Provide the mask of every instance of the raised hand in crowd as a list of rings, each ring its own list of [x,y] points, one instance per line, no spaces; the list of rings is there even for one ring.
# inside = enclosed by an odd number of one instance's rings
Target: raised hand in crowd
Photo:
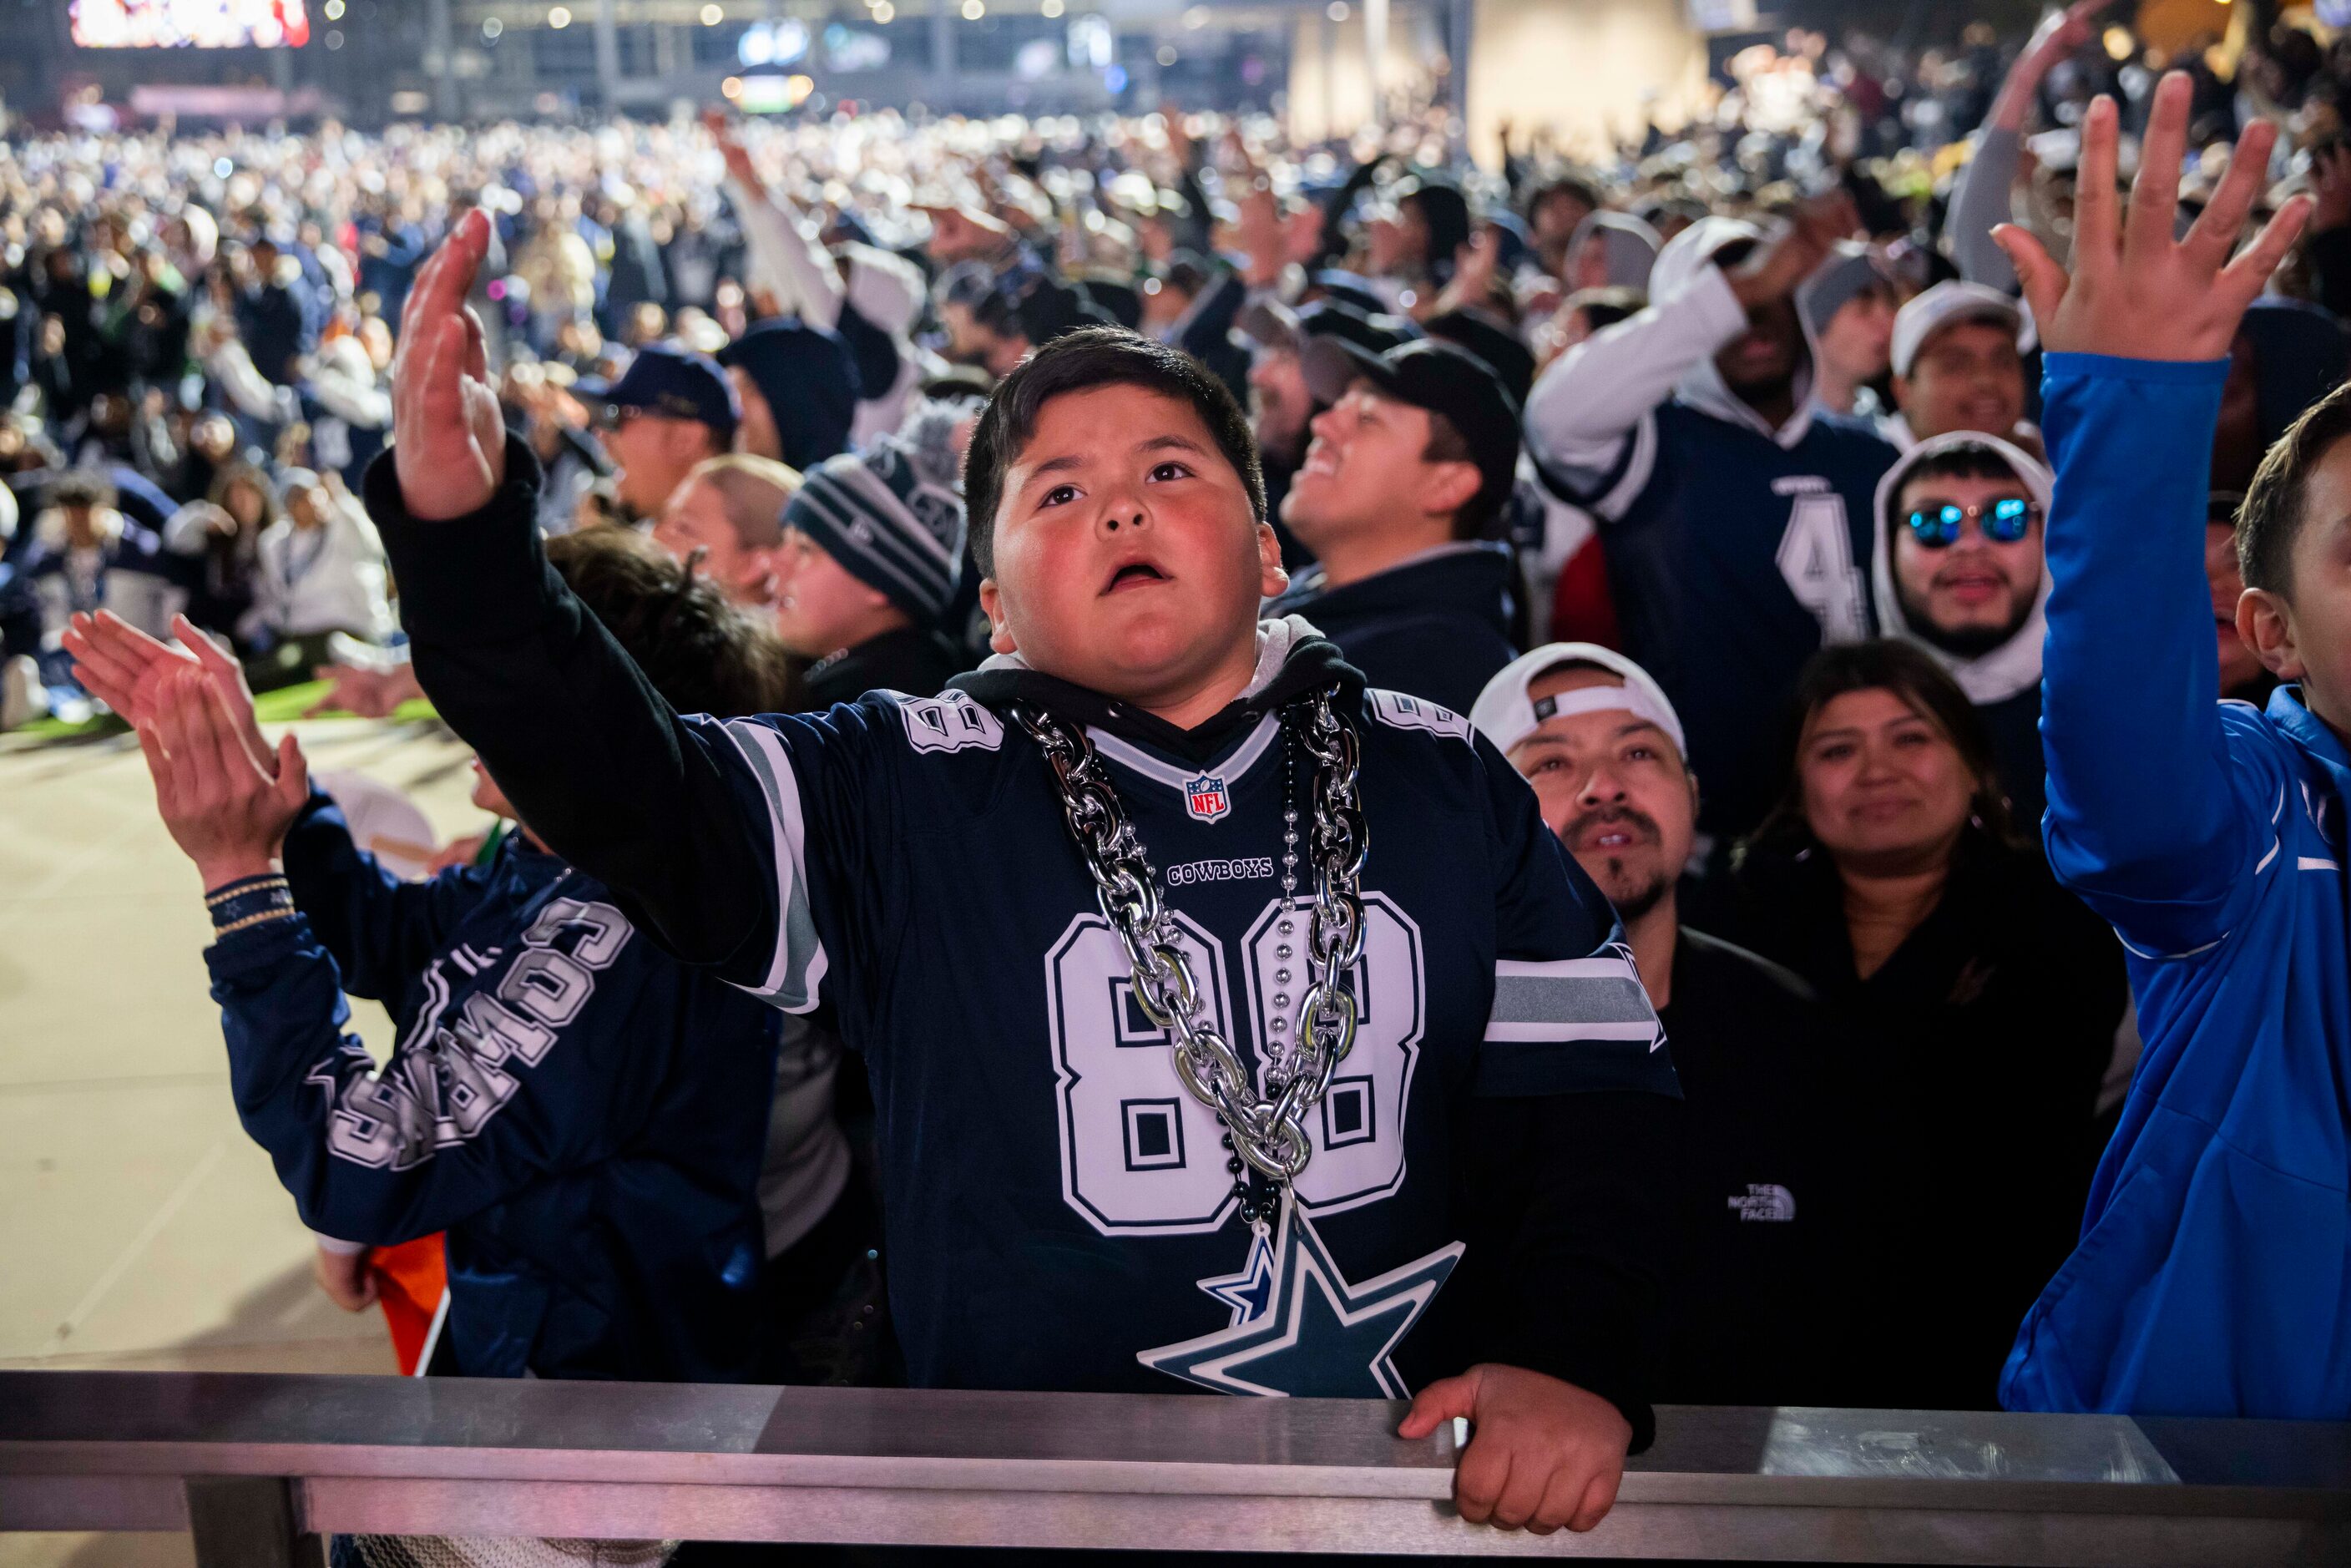
[[[209,679],[236,723],[242,744],[256,764],[276,776],[276,757],[255,719],[252,696],[240,664],[183,614],[175,618],[172,630],[180,645],[166,645],[107,611],[73,616],[64,634],[64,646],[73,659],[76,679],[133,727],[155,721],[159,695],[166,682],[189,672]]]
[[[2171,72],[2158,86],[2126,216],[2116,194],[2117,109],[2110,97],[2095,100],[2085,117],[2071,273],[2033,235],[2011,224],[1993,232],[2014,267],[2047,350],[2161,361],[2210,361],[2227,355],[2242,315],[2286,255],[2311,212],[2309,197],[2289,200],[2241,253],[2231,253],[2259,196],[2276,128],[2257,120],[2243,132],[2220,185],[2186,235],[2175,238],[2179,182],[2194,89],[2186,72]]]
[[[1788,296],[1827,258],[1836,243],[1854,235],[1861,226],[1850,195],[1837,190],[1802,202],[1787,216],[1779,235],[1765,238],[1746,259],[1727,272],[1726,277],[1739,303],[1750,308]]]
[[[2114,5],[2116,0],[2077,0],[2070,8],[2046,16],[2011,68],[1985,121],[1989,128],[2021,131],[2043,80],[2058,63],[2089,46],[2095,38],[2095,18]]]
[[[274,872],[287,833],[307,800],[309,787],[307,762],[292,734],[285,735],[275,753],[275,776],[248,751],[245,732],[252,723],[250,705],[236,714],[205,671],[183,664],[168,670],[150,690],[147,715],[135,728],[156,789],[158,810],[172,839],[195,864],[206,888]]]
[[[721,110],[709,109],[705,110],[702,120],[720,153],[729,176],[756,190],[762,184],[748,151],[745,147],[735,126]]]
[[[305,717],[340,711],[366,718],[387,718],[405,702],[423,697],[410,664],[402,663],[379,670],[349,664],[331,664],[314,668],[314,678],[330,683],[329,690],[305,712]]]
[[[489,245],[488,217],[477,209],[467,212],[421,271],[406,302],[393,370],[394,463],[403,504],[412,517],[430,522],[466,516],[486,505],[504,480],[506,434],[495,382],[489,376],[482,324],[465,303]]]
[[[1491,296],[1499,254],[1498,232],[1492,225],[1480,226],[1467,242],[1456,249],[1454,276],[1436,302],[1437,314],[1462,307],[1485,305]]]

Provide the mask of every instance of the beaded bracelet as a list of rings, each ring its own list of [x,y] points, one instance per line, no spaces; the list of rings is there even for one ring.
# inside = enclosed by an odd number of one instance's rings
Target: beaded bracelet
[[[288,883],[281,874],[262,878],[246,879],[207,896],[207,907],[217,931],[254,915],[278,910],[290,913],[295,905]]]
[[[289,903],[283,906],[267,909],[214,926],[215,940],[235,933],[271,922],[294,918],[298,912]]]
[[[287,879],[282,873],[271,873],[257,874],[234,880],[208,891],[205,897],[206,907],[217,906],[239,896],[268,886],[287,885]]]

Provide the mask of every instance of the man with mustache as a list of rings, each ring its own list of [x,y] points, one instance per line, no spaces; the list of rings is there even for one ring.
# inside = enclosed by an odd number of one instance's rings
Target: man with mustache
[[[1844,1334],[1834,1304],[1863,1295],[1846,1196],[1861,1189],[1846,1172],[1835,1107],[1835,1047],[1810,987],[1788,969],[1681,924],[1676,885],[1693,847],[1699,783],[1685,759],[1682,723],[1658,684],[1633,660],[1593,643],[1552,643],[1521,656],[1494,677],[1475,704],[1471,720],[1535,789],[1543,820],[1615,906],[1643,982],[1669,1038],[1687,1103],[1688,1137],[1674,1201],[1681,1220],[1664,1298],[1667,1350],[1659,1382],[1672,1401],[1715,1404],[1837,1403]]]
[[[2043,522],[2052,497],[2049,470],[2021,448],[1995,436],[1958,430],[1924,440],[1909,449],[1879,485],[1873,578],[1877,619],[1885,633],[1918,643],[1941,663],[1975,706],[1991,737],[2000,781],[2018,824],[2036,836],[2046,800],[2040,728],[2042,665],[2048,581],[2043,568]]]

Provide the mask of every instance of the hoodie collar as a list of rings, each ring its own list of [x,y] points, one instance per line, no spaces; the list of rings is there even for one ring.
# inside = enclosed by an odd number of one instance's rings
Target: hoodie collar
[[[1339,650],[1301,616],[1289,615],[1261,622],[1257,630],[1257,660],[1250,680],[1232,703],[1192,729],[1184,730],[1130,704],[1030,668],[1019,653],[991,655],[977,670],[948,683],[993,710],[1029,702],[1063,719],[1200,767],[1209,764],[1240,735],[1250,732],[1243,747],[1254,743],[1258,721],[1306,692],[1338,681],[1341,706],[1351,712],[1360,702],[1364,677],[1343,661]]]
[[[2351,755],[2341,737],[2321,718],[2307,707],[2298,684],[2280,685],[2272,695],[2265,714],[2301,749],[2324,768],[2346,805],[2351,805]]]
[[[1437,609],[1455,601],[1490,613],[1498,612],[1499,595],[1507,590],[1510,557],[1508,546],[1491,540],[1453,541],[1419,551],[1363,579],[1337,588],[1326,587],[1324,570],[1318,564],[1305,568],[1278,599],[1269,601],[1268,613],[1341,603],[1362,609],[1388,602]]]
[[[1812,398],[1813,380],[1811,335],[1805,332],[1805,359],[1796,371],[1790,391],[1795,410],[1786,423],[1775,427],[1724,382],[1712,353],[1700,360],[1687,371],[1676,389],[1676,396],[1683,403],[1719,420],[1753,431],[1784,449],[1792,449],[1804,440],[1817,411]]]
[[[2045,608],[2053,586],[2045,558],[2047,520],[2053,495],[2053,479],[2046,467],[2020,448],[2001,438],[1974,432],[1953,432],[1924,440],[1910,447],[1879,481],[1873,501],[1873,595],[1879,625],[1886,634],[1905,638],[1924,649],[1953,677],[1973,706],[1985,706],[2001,702],[2040,683],[2046,629]],[[2034,602],[2026,621],[2006,642],[1982,654],[1968,658],[1954,654],[1924,637],[1907,619],[1893,573],[1891,507],[1907,476],[1923,461],[1954,447],[1970,444],[1987,445],[2001,455],[2043,510],[2044,559]]]

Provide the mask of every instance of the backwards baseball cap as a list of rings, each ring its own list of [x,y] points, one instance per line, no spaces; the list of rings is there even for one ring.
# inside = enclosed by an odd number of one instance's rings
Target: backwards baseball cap
[[[967,528],[966,507],[955,486],[951,455],[884,434],[861,454],[838,454],[805,472],[800,487],[785,505],[782,521],[806,534],[847,571],[878,591],[920,624],[934,624],[946,614],[960,580]]]
[[[722,446],[730,442],[740,418],[739,402],[723,370],[707,355],[659,345],[639,349],[623,374],[616,380],[583,379],[573,389],[601,424],[610,425],[626,414],[640,413],[701,423],[714,429]]]
[[[1490,679],[1473,706],[1470,721],[1498,749],[1507,753],[1553,717],[1599,711],[1625,711],[1658,727],[1686,759],[1687,745],[1680,719],[1661,687],[1642,666],[1618,652],[1590,643],[1556,643],[1539,647],[1519,657]],[[1532,700],[1528,694],[1532,683],[1564,665],[1580,664],[1596,666],[1622,677],[1622,686],[1594,685]]]
[[[1455,343],[1427,338],[1409,342],[1376,355],[1343,339],[1327,335],[1311,338],[1301,357],[1308,389],[1320,403],[1335,403],[1357,380],[1368,382],[1384,396],[1444,416],[1461,436],[1481,475],[1481,486],[1473,504],[1490,517],[1507,500],[1513,485],[1520,447],[1520,411],[1494,369]]]
[[[1895,375],[1907,378],[1922,348],[1934,334],[1957,322],[1981,320],[2002,325],[2015,334],[2020,352],[2030,350],[2035,340],[2032,326],[2019,302],[1982,284],[1948,279],[1923,291],[1906,303],[1896,314],[1891,340],[1891,366]]]

